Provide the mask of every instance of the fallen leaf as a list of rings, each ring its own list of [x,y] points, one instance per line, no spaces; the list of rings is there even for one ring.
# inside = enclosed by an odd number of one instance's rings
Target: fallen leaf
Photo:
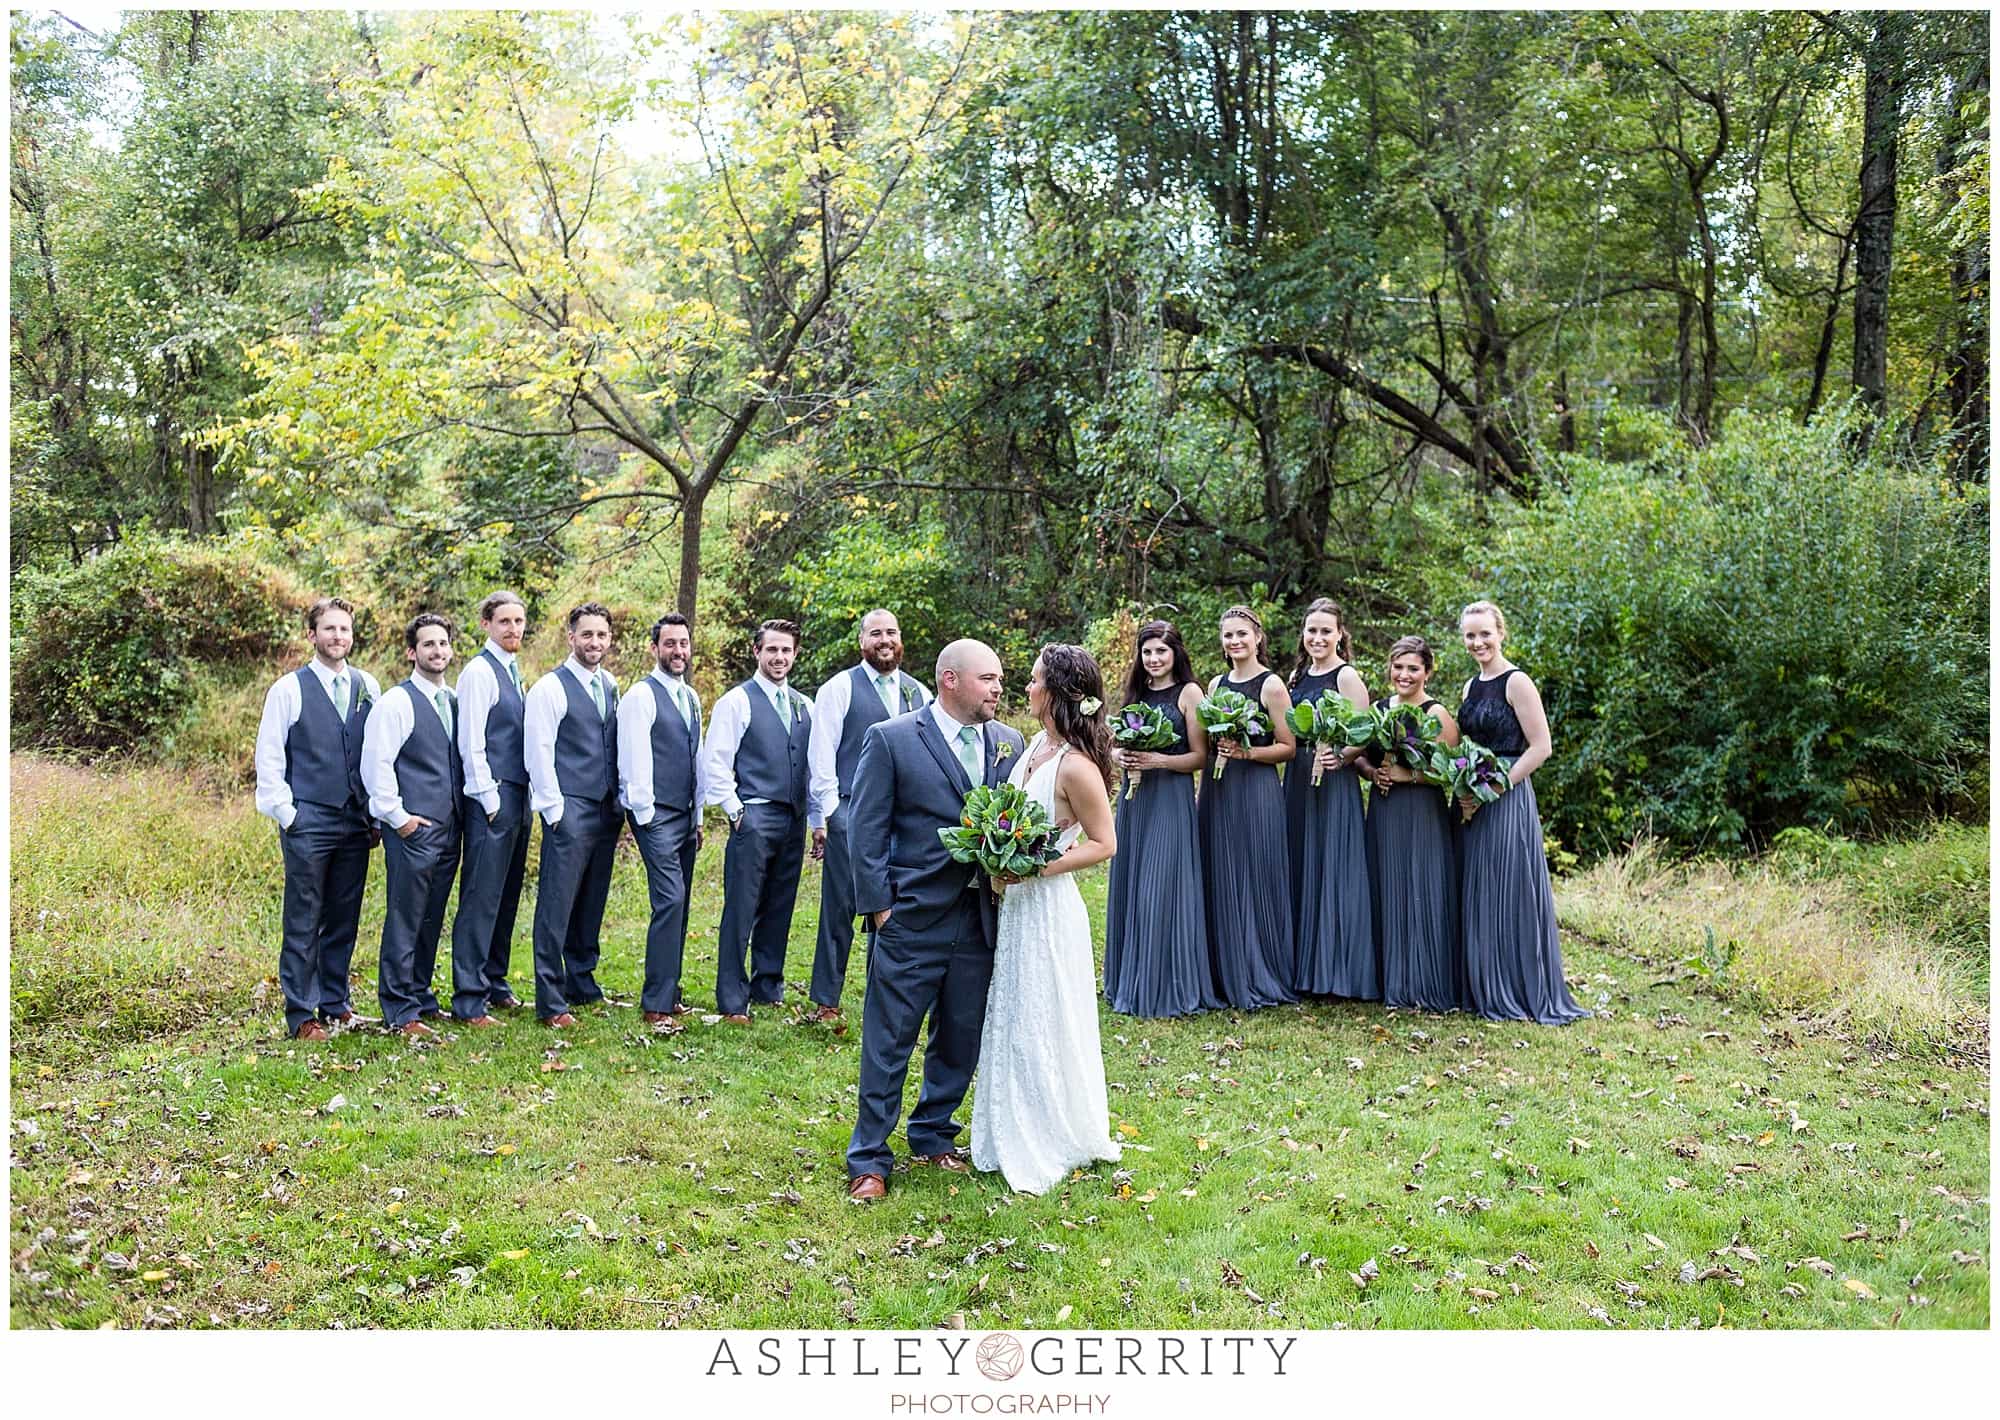
[[[1644,1241],[1653,1248],[1659,1250],[1666,1250],[1667,1244],[1662,1240],[1649,1232],[1642,1234]]]
[[[500,1256],[509,1260],[520,1260],[529,1256],[529,1249],[522,1248],[503,1251]]]
[[[1875,1299],[1877,1294],[1866,1282],[1859,1279],[1850,1278],[1844,1280],[1843,1286],[1863,1299]]]

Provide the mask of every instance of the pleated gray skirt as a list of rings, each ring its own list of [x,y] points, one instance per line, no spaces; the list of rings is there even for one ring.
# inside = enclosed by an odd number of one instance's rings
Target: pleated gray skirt
[[[1388,1005],[1439,1012],[1468,1010],[1471,1006],[1459,929],[1459,875],[1453,821],[1457,813],[1433,784],[1407,783],[1371,795],[1368,807],[1369,865],[1377,934],[1383,962],[1383,1001]]]
[[[1353,769],[1327,770],[1318,786],[1312,786],[1310,755],[1302,755],[1287,767],[1285,790],[1296,943],[1290,983],[1297,993],[1363,1000],[1382,1000],[1381,959],[1375,934],[1368,871],[1364,812],[1358,776]]]
[[[1287,981],[1293,957],[1290,885],[1283,796],[1276,767],[1237,759],[1229,763],[1222,778],[1202,781],[1199,812],[1210,956],[1216,993],[1230,1006],[1247,1009],[1296,1001]]]
[[[1116,824],[1118,851],[1110,867],[1104,950],[1104,995],[1114,1013],[1141,1017],[1171,1017],[1217,1008],[1223,1003],[1212,988],[1198,824],[1193,775],[1154,770],[1144,772],[1131,798],[1118,798]]]
[[[1536,799],[1530,779],[1478,809],[1461,834],[1461,886],[1462,926],[1468,985],[1475,1011],[1492,1020],[1526,1020],[1553,1025],[1570,1023],[1591,1013],[1575,1004],[1565,983],[1554,905]]]

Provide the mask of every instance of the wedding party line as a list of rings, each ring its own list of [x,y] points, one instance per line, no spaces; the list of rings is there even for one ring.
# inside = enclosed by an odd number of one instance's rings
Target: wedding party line
[[[257,808],[278,822],[285,880],[279,974],[289,1035],[310,1042],[361,1024],[348,990],[370,850],[384,848],[386,900],[377,971],[381,1026],[410,1037],[436,1037],[439,1019],[482,1030],[523,1005],[508,977],[533,816],[544,825],[531,930],[534,1013],[547,1028],[574,1027],[575,1009],[610,999],[595,979],[616,844],[629,826],[644,865],[650,905],[639,1008],[653,1030],[680,1030],[688,911],[706,808],[728,823],[714,1001],[721,1023],[749,1026],[753,1009],[783,1004],[788,937],[806,855],[823,863],[808,1021],[836,1025],[858,922],[868,935],[858,1119],[848,1158],[852,1197],[882,1197],[911,1054],[927,1022],[922,1092],[907,1126],[912,1161],[963,1170],[954,1114],[978,1072],[971,1161],[1037,1193],[1088,1161],[1118,1157],[1107,1124],[1090,925],[1073,873],[1109,861],[1102,995],[1115,1013],[1151,1018],[1333,998],[1558,1025],[1583,1017],[1565,982],[1532,774],[1550,755],[1550,729],[1533,681],[1505,658],[1506,619],[1490,601],[1465,606],[1458,627],[1477,670],[1452,712],[1429,692],[1436,653],[1417,635],[1391,645],[1382,696],[1371,698],[1338,605],[1323,597],[1307,606],[1289,674],[1274,669],[1265,627],[1251,607],[1229,607],[1215,628],[1226,669],[1201,685],[1179,629],[1160,619],[1140,626],[1115,710],[1089,651],[1052,642],[1037,655],[1026,691],[1033,741],[998,721],[1005,674],[991,647],[961,639],[939,652],[932,690],[907,671],[898,617],[880,608],[860,620],[856,662],[806,696],[788,683],[801,646],[796,622],[766,619],[752,638],[756,671],[705,708],[689,680],[693,627],[681,613],[660,616],[646,636],[654,669],[621,690],[603,664],[614,642],[610,610],[586,601],[566,615],[567,659],[529,684],[519,665],[528,612],[519,595],[498,590],[477,608],[484,643],[448,687],[454,624],[423,612],[403,630],[409,678],[387,689],[352,664],[354,607],[322,597],[305,614],[312,658],[268,691],[256,741]],[[449,941],[452,989],[436,994],[437,955]]]

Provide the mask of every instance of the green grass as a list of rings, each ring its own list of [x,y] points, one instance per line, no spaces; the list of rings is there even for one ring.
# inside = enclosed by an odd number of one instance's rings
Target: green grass
[[[888,1202],[865,1209],[846,1202],[842,1154],[852,1122],[858,1026],[844,1036],[768,1011],[747,1031],[698,1023],[670,1038],[642,1032],[635,1009],[597,1009],[559,1040],[521,1019],[429,1047],[362,1032],[310,1047],[285,1040],[276,999],[254,994],[274,959],[277,846],[243,803],[199,801],[165,773],[115,781],[15,759],[12,1320],[15,1325],[929,1327],[955,1315],[977,1327],[1982,1327],[1988,1324],[1988,1075],[1768,1019],[1606,950],[1572,940],[1567,965],[1599,1017],[1559,1031],[1324,1004],[1165,1022],[1102,1016],[1111,1103],[1127,1152],[1036,1200],[987,1177],[897,1173]],[[645,894],[628,844],[613,887],[603,982],[636,995]],[[700,1003],[712,985],[720,855],[704,854],[690,943],[689,992]],[[788,976],[808,971],[817,887],[802,887]],[[356,967],[368,976],[381,908],[377,867]],[[859,959],[844,1004],[859,1022]],[[131,991],[155,993],[156,1008],[126,1010]]]

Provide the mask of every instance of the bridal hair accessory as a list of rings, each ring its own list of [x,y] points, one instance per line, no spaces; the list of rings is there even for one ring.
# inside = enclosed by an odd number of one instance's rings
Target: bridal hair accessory
[[[1086,716],[1095,715],[1102,707],[1103,702],[1100,698],[1093,696],[1085,696],[1078,703],[1079,712]]]

